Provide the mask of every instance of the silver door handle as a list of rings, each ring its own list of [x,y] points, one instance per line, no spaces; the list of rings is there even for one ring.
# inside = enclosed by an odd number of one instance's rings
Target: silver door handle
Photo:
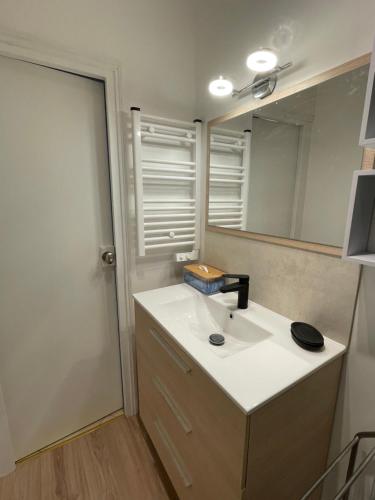
[[[105,251],[102,255],[102,260],[105,264],[110,265],[114,265],[115,263],[115,256],[114,252],[110,251]]]

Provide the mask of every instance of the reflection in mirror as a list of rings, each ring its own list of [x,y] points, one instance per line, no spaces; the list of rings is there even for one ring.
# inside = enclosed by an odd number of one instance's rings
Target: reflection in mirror
[[[368,65],[354,70],[220,124],[210,130],[210,175],[208,224],[216,226],[342,247],[348,199],[353,171],[361,168],[362,149],[358,144],[368,71]]]

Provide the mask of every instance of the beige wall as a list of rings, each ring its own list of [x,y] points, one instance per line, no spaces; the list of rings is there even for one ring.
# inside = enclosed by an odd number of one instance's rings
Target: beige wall
[[[358,281],[359,267],[350,263],[344,263],[339,259],[318,254],[211,232],[207,232],[205,244],[205,261],[228,272],[246,273],[250,275],[250,298],[255,301],[295,321],[305,321],[314,325],[326,335],[340,342],[348,343]]]

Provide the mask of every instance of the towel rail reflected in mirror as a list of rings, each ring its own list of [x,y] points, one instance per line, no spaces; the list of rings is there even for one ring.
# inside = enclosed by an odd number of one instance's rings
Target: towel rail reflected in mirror
[[[362,168],[374,168],[375,151],[361,148],[358,143],[368,74],[370,55],[367,54],[294,86],[275,93],[261,102],[253,100],[208,123],[208,172],[207,176],[208,194],[206,216],[207,230],[303,249],[335,256],[341,256],[348,201],[353,171]]]

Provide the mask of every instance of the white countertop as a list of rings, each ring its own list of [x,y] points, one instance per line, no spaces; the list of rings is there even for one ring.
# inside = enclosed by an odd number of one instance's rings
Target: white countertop
[[[250,413],[340,355],[344,354],[345,346],[325,337],[325,348],[319,352],[312,352],[302,349],[293,341],[290,331],[291,320],[250,301],[248,310],[236,310],[237,293],[219,294],[207,297],[185,283],[134,294],[135,299],[169,334],[185,352],[193,358],[203,369],[246,414]],[[219,347],[211,346],[206,339],[206,333],[216,333],[211,329],[216,328],[215,311],[232,312],[235,320],[247,325],[243,320],[250,320],[262,334],[261,339],[238,351],[228,354]]]

